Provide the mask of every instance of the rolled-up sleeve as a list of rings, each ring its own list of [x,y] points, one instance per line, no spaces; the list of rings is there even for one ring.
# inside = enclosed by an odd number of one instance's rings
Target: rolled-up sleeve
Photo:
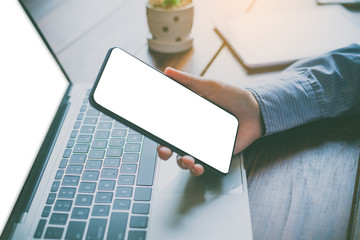
[[[246,88],[253,93],[259,103],[261,112],[263,117],[267,135],[286,130],[300,125],[309,122],[325,118],[360,112],[360,46],[357,44],[353,44],[347,47],[333,51],[318,57],[301,60],[296,62],[279,74],[269,79],[265,79]]]

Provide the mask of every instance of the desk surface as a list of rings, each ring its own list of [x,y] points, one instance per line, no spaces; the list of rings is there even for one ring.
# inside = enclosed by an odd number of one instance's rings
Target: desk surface
[[[360,115],[321,121],[313,123],[258,140],[245,151],[245,163],[247,172],[250,204],[254,239],[346,239],[356,222],[356,209],[354,203],[357,198],[354,192],[358,167],[360,147]],[[90,0],[38,0],[28,2],[29,9],[52,46],[66,72],[73,81],[94,81],[109,46],[119,46],[162,71],[167,65],[193,73],[221,80],[238,86],[242,81],[260,77],[265,77],[272,73],[266,72],[249,74],[237,60],[213,30],[212,18],[214,5],[205,0],[197,0],[193,30],[194,40],[194,48],[184,53],[168,55],[160,54],[149,51],[146,38],[147,30],[144,0],[140,1],[110,0],[106,1]],[[315,6],[315,0],[294,1],[276,0],[273,7],[285,4]],[[360,20],[360,9],[347,9],[350,19]],[[229,5],[236,1],[226,0]]]

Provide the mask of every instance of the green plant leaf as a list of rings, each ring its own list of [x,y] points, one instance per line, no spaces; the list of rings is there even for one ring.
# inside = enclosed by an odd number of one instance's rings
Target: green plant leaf
[[[163,2],[163,6],[166,7],[175,6],[180,4],[181,0],[164,0]]]

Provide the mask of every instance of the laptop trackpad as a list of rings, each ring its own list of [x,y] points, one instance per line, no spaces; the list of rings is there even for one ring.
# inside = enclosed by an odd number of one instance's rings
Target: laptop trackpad
[[[207,173],[199,177],[192,177],[189,172],[181,169],[177,166],[176,161],[174,156],[166,162],[159,160],[160,166],[159,177],[157,178],[156,191],[162,193],[191,194],[194,198],[195,196],[204,197],[212,197],[223,194],[243,194],[242,169],[240,155],[233,157],[229,173],[225,176],[222,176],[211,173]]]
[[[149,239],[174,239],[178,240],[187,239],[228,239],[233,238],[240,233],[243,239],[251,239],[251,224],[249,214],[249,208],[247,191],[243,183],[242,167],[240,157],[237,156],[233,158],[230,172],[225,176],[220,176],[212,174],[206,174],[200,177],[194,177],[190,175],[188,171],[184,171],[177,166],[175,158],[170,159],[166,162],[158,160],[160,171],[156,181],[156,187],[153,192],[154,194],[151,218],[149,225],[150,228],[148,233]]]

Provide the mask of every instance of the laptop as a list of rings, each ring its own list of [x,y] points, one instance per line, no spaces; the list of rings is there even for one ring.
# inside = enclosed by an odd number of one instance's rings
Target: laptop
[[[46,40],[21,2],[3,0],[0,4],[0,21],[2,32],[0,61],[2,68],[1,107],[3,112],[1,121],[2,153],[2,166],[0,170],[0,182],[1,200],[0,209],[1,239],[218,239],[252,239],[251,223],[246,178],[242,155],[235,156],[232,161],[230,173],[224,177],[209,174],[199,177],[192,177],[189,173],[178,168],[174,157],[167,161],[158,160],[156,150],[157,144],[117,121],[94,109],[88,102],[88,95],[92,86],[87,83],[72,82],[61,67]]]

